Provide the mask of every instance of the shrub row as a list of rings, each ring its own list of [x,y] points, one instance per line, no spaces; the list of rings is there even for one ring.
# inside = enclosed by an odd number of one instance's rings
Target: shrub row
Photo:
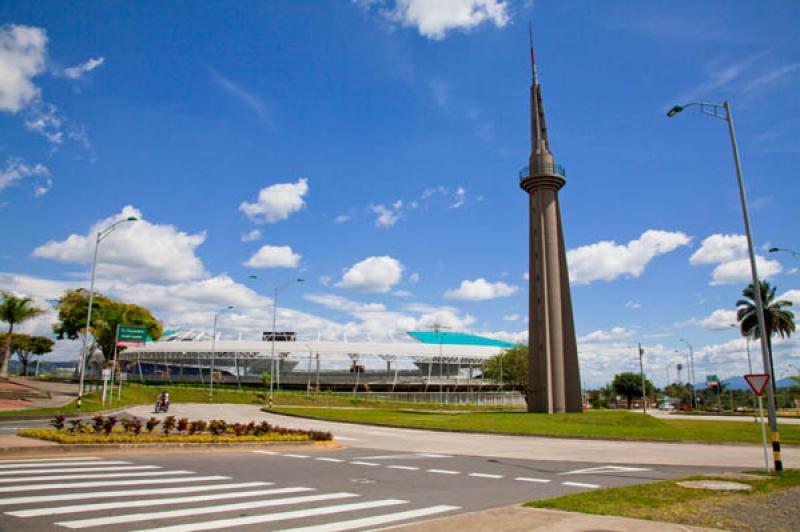
[[[330,432],[289,429],[271,424],[266,421],[259,423],[251,422],[246,424],[240,423],[230,424],[220,419],[210,421],[198,420],[191,421],[187,418],[177,419],[173,416],[167,416],[162,422],[153,416],[143,424],[138,418],[127,418],[120,420],[115,416],[93,416],[90,423],[82,419],[69,420],[70,427],[66,428],[64,415],[58,415],[50,422],[56,433],[62,433],[70,436],[87,435],[95,435],[137,437],[144,437],[143,430],[152,438],[154,432],[160,424],[162,436],[155,435],[162,440],[174,434],[181,437],[195,436],[199,437],[228,438],[232,435],[235,439],[258,438],[273,436],[300,437],[304,440],[321,441],[329,441],[334,438]]]

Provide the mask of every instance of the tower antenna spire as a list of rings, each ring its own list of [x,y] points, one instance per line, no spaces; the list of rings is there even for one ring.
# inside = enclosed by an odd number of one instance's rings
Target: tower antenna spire
[[[535,82],[536,78],[536,71],[535,58],[533,42],[532,25],[529,20],[529,29],[530,51],[531,65],[532,77]]]

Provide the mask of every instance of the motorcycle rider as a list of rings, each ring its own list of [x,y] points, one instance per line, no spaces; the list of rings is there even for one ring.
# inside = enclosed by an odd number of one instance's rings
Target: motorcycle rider
[[[158,406],[157,410],[162,410],[167,413],[169,405],[169,394],[167,390],[163,390],[160,395],[158,399],[157,406]]]

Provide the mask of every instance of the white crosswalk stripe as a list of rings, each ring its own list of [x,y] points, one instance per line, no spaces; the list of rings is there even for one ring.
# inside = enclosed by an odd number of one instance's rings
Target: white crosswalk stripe
[[[90,472],[113,471],[149,470],[162,468],[160,466],[148,465],[130,465],[128,466],[115,466],[101,467],[79,468],[65,468],[35,469],[11,470],[0,471],[0,476],[17,475],[53,473],[83,473]]]
[[[156,488],[129,490],[113,491],[84,492],[65,494],[16,497],[0,499],[0,506],[4,506],[16,504],[35,504],[47,502],[56,502],[76,500],[92,500],[102,498],[116,498],[138,496],[145,496],[203,492],[210,491],[270,486],[273,482],[251,482],[195,486],[185,486],[165,488]]]
[[[459,509],[457,506],[443,505],[435,506],[402,512],[397,512],[364,518],[312,526],[287,529],[282,530],[281,532],[333,532],[351,530],[371,526],[383,525],[416,518],[429,516]]]
[[[193,508],[160,512],[151,512],[119,515],[81,520],[56,522],[57,525],[74,529],[87,528],[114,524],[138,522],[208,514],[284,505],[288,505],[356,497],[358,494],[346,492],[337,492],[335,493],[265,500],[259,501]]]
[[[132,485],[153,484],[161,484],[184,483],[215,480],[231,480],[228,476],[213,475],[209,476],[197,476],[174,478],[160,478],[125,480],[95,481],[72,483],[50,483],[27,485],[19,485],[7,487],[0,487],[0,493],[5,492],[30,491],[40,491],[60,489],[65,489],[88,488]]]
[[[408,500],[393,498],[377,498],[347,491],[319,491],[314,487],[290,485],[282,486],[266,481],[231,482],[230,477],[221,475],[198,475],[190,471],[169,469],[158,465],[132,465],[128,462],[93,458],[89,459],[18,461],[13,464],[0,461],[0,478],[0,505],[3,525],[14,519],[34,519],[32,529],[50,530],[52,526],[72,529],[129,530],[138,524],[154,531],[181,532],[195,530],[235,529],[242,526],[291,521],[290,530],[297,532],[345,531],[408,522],[461,509],[450,505],[435,505],[417,508],[408,505],[403,511],[393,511],[391,507],[411,504]],[[381,466],[375,463],[354,461],[356,465]],[[433,470],[453,474],[450,470]],[[311,458],[307,455],[294,455],[298,457]],[[203,518],[220,514],[214,519]]]
[[[396,499],[384,499],[380,500],[358,503],[338,505],[300,510],[219,520],[193,524],[186,524],[150,529],[143,529],[135,532],[189,532],[241,526],[317,516],[397,505],[405,504],[409,501]]]
[[[75,459],[70,459],[70,461],[55,461],[51,462],[47,461],[38,461],[31,463],[8,463],[4,460],[0,461],[0,470],[11,469],[39,468],[44,467],[59,467],[76,466],[99,465],[122,465],[129,464],[131,462],[115,460],[91,460],[75,461]]]
[[[10,512],[5,513],[17,517],[31,517],[49,515],[55,515],[113,509],[129,508],[189,503],[237,498],[242,498],[303,492],[314,491],[314,488],[302,487],[289,487],[260,490],[256,490],[194,496],[165,498],[149,500],[121,501],[115,502],[54,507]]]
[[[96,460],[103,460],[99,457],[65,457],[63,458],[41,458],[29,459],[7,460],[0,460],[0,464],[34,463],[45,463],[56,462],[73,461]]]
[[[31,477],[25,477],[6,479],[0,479],[0,483],[16,483],[24,481],[42,481],[65,480],[90,479],[122,478],[125,477],[140,477],[163,476],[181,474],[190,474],[193,472],[187,471],[148,471],[146,472],[104,473],[100,474],[58,475],[41,476]]]

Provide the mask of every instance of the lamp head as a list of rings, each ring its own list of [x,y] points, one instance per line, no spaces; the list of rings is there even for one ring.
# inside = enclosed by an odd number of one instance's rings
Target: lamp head
[[[305,282],[303,278],[298,278],[297,277],[296,282],[301,283]]]
[[[138,218],[134,216],[129,216],[126,220],[126,221],[133,222],[138,220]]]
[[[680,105],[674,105],[667,113],[667,117],[672,117],[681,112],[684,110],[684,107]]]
[[[772,247],[771,249],[770,247],[768,251],[771,253],[773,253],[781,251],[781,249],[776,247]]]
[[[255,275],[248,275],[248,278],[253,279],[257,279],[259,278]]]

